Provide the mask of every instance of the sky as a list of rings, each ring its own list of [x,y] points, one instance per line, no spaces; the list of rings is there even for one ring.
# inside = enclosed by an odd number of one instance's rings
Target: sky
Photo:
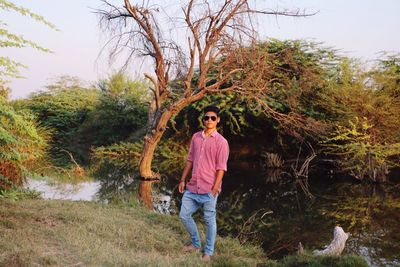
[[[44,89],[62,75],[75,76],[90,84],[106,77],[119,69],[120,65],[116,64],[110,65],[107,58],[107,53],[100,53],[108,38],[99,28],[99,19],[94,10],[102,5],[101,0],[37,0],[33,1],[11,0],[17,5],[26,7],[43,16],[58,27],[59,31],[54,31],[39,23],[13,12],[0,11],[0,21],[7,23],[8,28],[11,32],[20,34],[52,50],[54,53],[45,53],[28,48],[18,49],[0,49],[0,53],[29,66],[21,71],[22,79],[11,79],[8,85],[12,89],[11,97],[15,99],[28,97],[30,93]],[[255,4],[275,8],[299,8],[311,13],[317,12],[316,15],[305,18],[279,17],[270,16],[258,20],[259,34],[261,38],[298,39],[306,39],[324,43],[324,45],[339,49],[346,55],[368,61],[376,59],[381,51],[400,52],[400,0],[330,0],[257,0]],[[139,59],[130,70],[130,75],[134,78],[143,78],[143,68],[135,67],[141,64]],[[122,4],[123,0],[109,0],[115,4]]]

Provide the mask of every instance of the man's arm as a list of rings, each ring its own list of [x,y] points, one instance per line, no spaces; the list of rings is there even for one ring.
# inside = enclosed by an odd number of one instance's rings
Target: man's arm
[[[227,169],[227,163],[229,155],[229,146],[227,141],[225,140],[226,141],[222,142],[218,148],[216,158],[217,162],[216,163],[216,170],[217,168],[216,174],[216,178],[214,184],[212,188],[212,195],[215,197],[220,187],[224,174]]]
[[[185,182],[186,178],[191,170],[194,162],[187,160],[179,183],[178,189],[180,193],[183,193],[185,188]]]
[[[212,190],[212,194],[215,198],[216,196],[216,195],[221,184],[223,176],[224,176],[224,170],[217,170],[215,183],[214,184]]]

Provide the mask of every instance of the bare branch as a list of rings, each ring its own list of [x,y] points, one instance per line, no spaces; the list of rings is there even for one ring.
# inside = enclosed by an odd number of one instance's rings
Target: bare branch
[[[286,85],[290,85],[290,80],[284,80],[277,72],[288,73],[285,67],[273,65],[274,56],[285,56],[286,50],[279,55],[265,55],[252,48],[256,42],[257,30],[253,21],[259,15],[306,17],[316,14],[298,10],[261,10],[251,7],[248,0],[187,0],[187,4],[175,10],[182,13],[177,20],[184,27],[176,27],[167,8],[149,4],[148,0],[139,1],[123,0],[124,6],[118,6],[103,0],[107,10],[98,11],[102,27],[110,33],[111,39],[106,45],[111,47],[110,57],[114,57],[128,50],[128,56],[124,66],[140,57],[146,57],[153,60],[154,73],[144,75],[152,84],[150,90],[154,93],[150,104],[148,126],[144,147],[151,152],[142,154],[140,172],[147,171],[143,178],[154,174],[148,170],[150,165],[144,158],[152,157],[155,146],[162,135],[170,118],[186,106],[211,93],[221,93],[236,92],[247,98],[250,104],[254,104],[267,115],[276,119],[285,127],[295,132],[306,125],[313,125],[313,121],[309,121],[296,112],[296,101],[298,94],[287,98],[288,111],[282,112],[270,107],[268,101],[274,98],[274,94]],[[288,58],[290,58],[290,51],[286,51]]]

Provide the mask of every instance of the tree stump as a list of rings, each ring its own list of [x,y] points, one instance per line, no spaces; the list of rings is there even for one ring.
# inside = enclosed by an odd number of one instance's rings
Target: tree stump
[[[343,229],[339,226],[335,226],[333,233],[334,233],[334,237],[331,243],[323,250],[317,250],[313,251],[314,256],[315,255],[326,255],[339,256],[342,252],[344,250],[345,244],[350,235],[350,233],[345,233]]]

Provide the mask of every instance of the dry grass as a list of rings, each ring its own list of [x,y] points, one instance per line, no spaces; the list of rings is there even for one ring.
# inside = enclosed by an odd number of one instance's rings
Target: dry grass
[[[31,200],[11,201],[3,198],[0,202],[0,266],[204,266],[199,254],[181,254],[181,248],[188,237],[177,217],[160,215],[146,210],[139,205],[135,207],[104,206],[100,204],[85,202]],[[259,247],[241,246],[237,240],[217,237],[216,254],[211,266],[254,266],[265,260]]]

